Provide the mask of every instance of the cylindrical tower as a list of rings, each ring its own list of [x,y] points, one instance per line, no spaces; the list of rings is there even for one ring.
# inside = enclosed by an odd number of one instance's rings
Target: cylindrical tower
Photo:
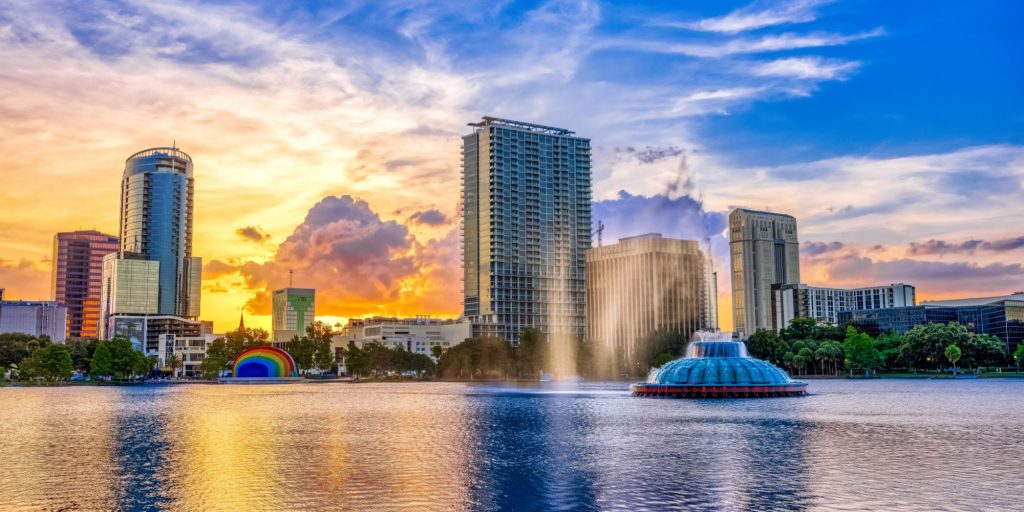
[[[190,156],[177,148],[162,147],[147,149],[136,153],[127,159],[122,181],[120,234],[121,253],[159,262],[158,314],[196,317],[199,313],[198,278],[202,262],[192,258],[193,181],[193,164]]]

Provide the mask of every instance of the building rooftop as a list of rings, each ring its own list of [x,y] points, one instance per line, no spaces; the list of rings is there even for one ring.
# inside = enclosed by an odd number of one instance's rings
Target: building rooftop
[[[924,306],[955,307],[972,306],[977,306],[1000,302],[1007,300],[1017,300],[1024,301],[1024,292],[1017,292],[1013,294],[1004,296],[972,298],[945,300],[939,301],[924,301],[920,304]]]
[[[792,215],[781,213],[750,209],[746,208],[737,208],[734,210],[754,214],[769,215],[782,217],[786,217],[796,219]]]
[[[570,135],[576,133],[566,129],[524,122],[488,116],[483,116],[483,121],[476,123],[468,123],[469,126],[480,128],[489,125],[496,125],[514,129],[554,135]]]

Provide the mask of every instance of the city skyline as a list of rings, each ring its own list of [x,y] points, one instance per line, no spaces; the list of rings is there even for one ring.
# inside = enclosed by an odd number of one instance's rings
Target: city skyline
[[[391,5],[333,12],[310,6],[281,12],[236,4],[136,6],[99,2],[96,17],[39,5],[10,5],[0,27],[1,88],[8,98],[0,130],[7,142],[0,160],[0,180],[17,185],[4,190],[4,240],[0,241],[0,283],[12,299],[41,300],[48,298],[52,237],[58,232],[91,228],[117,234],[117,187],[125,154],[174,141],[196,159],[195,252],[204,256],[203,316],[222,328],[235,325],[241,303],[253,325],[270,328],[270,291],[285,287],[293,268],[296,286],[316,288],[318,319],[378,314],[455,316],[461,310],[457,211],[460,139],[466,121],[490,115],[571,128],[594,142],[594,220],[607,224],[606,241],[653,231],[711,244],[719,271],[727,265],[725,217],[733,206],[770,210],[795,216],[801,228],[801,282],[846,288],[907,281],[916,285],[921,300],[1007,294],[1024,288],[1019,198],[1024,167],[1021,57],[1003,45],[1020,7],[1009,3],[927,12],[875,2],[798,2],[713,3],[673,10],[580,2],[450,11],[438,6],[404,10]],[[719,272],[719,309],[723,330],[732,327],[728,272]],[[501,39],[508,50],[463,50],[488,37]],[[360,41],[377,42],[359,59],[342,55]],[[503,22],[492,37],[484,31],[498,17]],[[501,87],[483,88],[498,76],[506,80]],[[971,27],[946,41],[950,29]],[[145,61],[150,76],[134,73]]]

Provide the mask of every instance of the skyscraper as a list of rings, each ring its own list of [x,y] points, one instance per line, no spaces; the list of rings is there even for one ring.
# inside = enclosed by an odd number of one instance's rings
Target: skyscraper
[[[54,237],[51,279],[51,294],[53,300],[67,307],[66,338],[96,338],[99,332],[102,273],[102,264],[104,256],[117,252],[119,245],[117,237],[90,230],[57,233]]]
[[[800,279],[799,270],[799,246],[795,218],[789,215],[736,208],[729,216],[732,290],[734,331],[743,339],[761,328],[774,329],[772,301],[772,286],[782,284],[798,284]]]
[[[587,337],[610,349],[615,357],[627,364],[637,361],[636,356],[645,349],[637,343],[654,330],[683,334],[688,340],[697,330],[717,330],[717,304],[715,276],[709,259],[700,249],[697,241],[664,238],[659,234],[647,234],[622,239],[616,244],[592,248],[587,254]]]
[[[122,181],[120,239],[122,253],[139,253],[147,260],[159,262],[158,314],[192,318],[199,317],[200,295],[201,258],[192,256],[192,232],[194,183],[192,157],[176,148],[153,148],[138,152],[127,159]]]
[[[142,150],[126,160],[121,186],[120,246],[118,254],[104,257],[102,295],[102,334],[106,339],[118,334],[128,335],[149,354],[158,350],[156,338],[149,334],[171,330],[199,332],[200,297],[202,260],[192,255],[192,232],[194,183],[191,157],[178,149],[165,147]]]
[[[275,343],[285,343],[289,341],[295,336],[303,336],[314,320],[315,314],[315,290],[302,288],[287,288],[272,291],[272,338]]]
[[[464,314],[474,322],[474,336],[497,336],[516,343],[523,327],[536,327],[545,333],[581,337],[585,327],[585,252],[591,245],[591,156],[589,139],[577,137],[569,130],[485,116],[480,123],[471,123],[474,132],[463,137],[462,198],[463,263],[464,267]]]

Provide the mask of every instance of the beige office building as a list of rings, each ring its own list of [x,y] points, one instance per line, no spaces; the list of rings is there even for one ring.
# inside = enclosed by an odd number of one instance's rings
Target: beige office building
[[[772,285],[792,285],[800,283],[799,262],[799,248],[796,219],[789,215],[736,208],[729,216],[732,294],[734,330],[741,339],[747,338],[758,329],[778,329],[773,320]]]
[[[658,233],[620,239],[618,244],[591,248],[586,257],[587,326],[589,339],[612,349],[616,356],[632,362],[641,338],[655,330],[665,330],[691,336],[696,330],[717,330],[717,292],[716,277],[710,259],[701,251],[697,241],[664,238]]]

